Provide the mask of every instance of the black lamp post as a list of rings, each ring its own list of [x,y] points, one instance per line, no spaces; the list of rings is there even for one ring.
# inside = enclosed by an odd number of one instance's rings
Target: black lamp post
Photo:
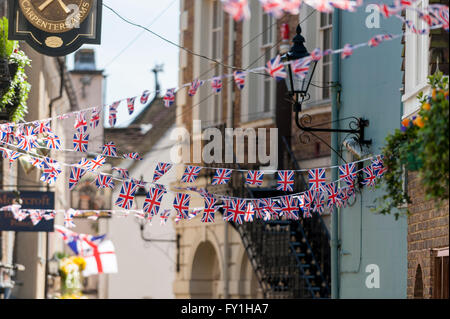
[[[290,62],[287,66],[288,75],[286,79],[286,83],[289,94],[292,99],[293,106],[293,110],[295,113],[295,121],[297,126],[304,132],[334,132],[345,133],[356,136],[357,142],[361,145],[370,145],[372,141],[370,140],[366,140],[364,134],[364,128],[369,125],[369,121],[362,118],[351,117],[352,120],[349,124],[349,129],[331,129],[306,126],[306,124],[310,124],[311,120],[311,116],[305,113],[300,119],[300,112],[302,112],[302,103],[310,99],[310,95],[308,91],[317,65],[317,61],[313,60],[310,64],[308,72],[304,78],[301,78],[292,72],[292,68]],[[293,39],[293,45],[288,53],[282,56],[283,61],[286,62],[301,59],[310,55],[304,45],[305,39],[301,34],[302,30],[299,24],[296,29],[296,35]]]

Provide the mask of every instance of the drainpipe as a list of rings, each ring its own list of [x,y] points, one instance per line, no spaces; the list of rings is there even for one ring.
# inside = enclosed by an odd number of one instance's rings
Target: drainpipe
[[[339,218],[338,211],[335,207],[332,215],[331,254],[331,298],[335,299],[339,299],[339,287],[340,283],[339,264],[339,235],[338,230]],[[332,57],[332,85],[333,83],[332,92],[332,129],[339,129],[339,121],[338,96],[340,88],[339,84],[340,76],[340,62],[339,55],[335,54]],[[335,9],[333,14],[332,39],[332,48],[335,49],[339,48],[340,44],[340,20],[341,10]],[[338,132],[333,132],[331,138],[331,145],[334,149],[338,149],[339,145],[339,141]],[[331,165],[334,166],[338,165],[338,158],[336,152],[331,152]],[[338,180],[338,168],[332,168],[332,180]]]

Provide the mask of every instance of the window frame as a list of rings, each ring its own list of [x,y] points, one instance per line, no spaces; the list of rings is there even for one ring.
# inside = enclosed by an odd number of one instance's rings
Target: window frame
[[[327,101],[331,100],[331,89],[329,84],[324,82],[331,82],[332,78],[332,59],[330,55],[328,55],[329,62],[328,60],[326,63],[323,57],[319,62],[319,68],[317,68],[319,72],[319,80],[324,88],[319,89],[319,93],[317,99],[319,101]],[[325,31],[330,31],[330,49],[332,49],[332,30],[333,26],[332,21],[333,13],[320,13],[319,17],[317,20],[317,27],[319,31],[317,34],[317,42],[322,50],[325,51],[327,48],[324,47],[324,37]],[[329,66],[329,78],[328,80],[324,78],[324,73],[325,66]],[[327,21],[326,25],[322,26],[322,15],[327,16]],[[326,89],[328,92],[328,97],[324,97],[324,92]]]

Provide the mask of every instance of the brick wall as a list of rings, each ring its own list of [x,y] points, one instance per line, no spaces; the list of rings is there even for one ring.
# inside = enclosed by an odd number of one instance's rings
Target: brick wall
[[[423,298],[431,298],[433,295],[434,264],[437,248],[444,248],[449,246],[449,204],[446,200],[439,208],[433,200],[426,200],[423,188],[417,173],[408,173],[408,192],[413,202],[409,205],[410,215],[408,219],[408,277],[407,298],[414,298],[416,282],[418,273],[417,272],[419,264],[423,285]]]

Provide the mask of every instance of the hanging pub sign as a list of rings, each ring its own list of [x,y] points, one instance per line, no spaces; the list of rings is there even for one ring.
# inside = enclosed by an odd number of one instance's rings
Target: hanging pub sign
[[[14,218],[13,212],[9,211],[0,211],[0,231],[40,232],[54,232],[54,219],[46,219],[41,216],[39,218],[39,222],[33,223],[32,217],[28,216],[20,222]],[[54,210],[54,205],[55,199],[54,192],[20,191],[20,198],[22,202],[21,206],[22,210],[29,212],[33,210]],[[0,207],[12,205],[17,196],[14,192],[2,192],[0,194]]]
[[[10,40],[24,40],[37,51],[43,54],[51,56],[63,56],[71,53],[77,50],[82,44],[100,44],[101,40],[101,32],[102,0],[9,0],[8,6],[9,24],[9,33],[8,35]]]

